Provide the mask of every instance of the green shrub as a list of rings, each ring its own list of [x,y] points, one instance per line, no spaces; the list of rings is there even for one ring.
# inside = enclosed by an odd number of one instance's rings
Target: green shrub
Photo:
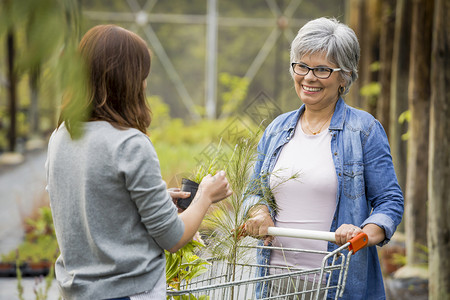
[[[58,255],[59,249],[56,239],[50,207],[40,207],[38,218],[34,219],[27,219],[26,221],[28,228],[24,242],[19,245],[17,249],[13,250],[7,254],[1,256],[1,260],[7,262],[14,262],[16,261],[20,264],[27,262],[31,262],[36,263],[36,262],[45,261],[53,263]]]

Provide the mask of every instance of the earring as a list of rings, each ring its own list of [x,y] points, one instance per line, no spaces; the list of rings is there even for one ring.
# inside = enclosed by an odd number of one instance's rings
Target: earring
[[[342,95],[345,91],[345,87],[344,86],[340,86],[338,90],[339,95]]]

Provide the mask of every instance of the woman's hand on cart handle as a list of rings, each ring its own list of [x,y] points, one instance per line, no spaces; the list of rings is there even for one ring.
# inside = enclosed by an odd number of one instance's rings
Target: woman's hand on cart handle
[[[360,227],[350,224],[342,224],[335,232],[335,243],[339,246],[341,246],[345,244],[353,238],[357,236],[359,233],[363,231]]]
[[[359,233],[364,232],[367,236],[368,240],[365,246],[369,247],[374,246],[380,243],[386,239],[384,229],[375,224],[370,223],[366,225],[361,229],[361,228],[357,226],[349,224],[343,224],[337,229],[335,234],[336,238],[336,244],[340,245],[344,244],[359,234]]]
[[[272,236],[268,236],[268,227],[275,226],[269,212],[267,206],[263,205],[257,205],[250,210],[249,214],[250,218],[246,222],[244,226],[245,233],[248,235],[259,238],[263,238],[265,246],[269,245],[273,238]]]

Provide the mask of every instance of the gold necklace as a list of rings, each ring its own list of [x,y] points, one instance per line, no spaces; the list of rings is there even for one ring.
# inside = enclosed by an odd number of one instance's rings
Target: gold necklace
[[[316,131],[311,130],[310,125],[309,127],[309,122],[307,120],[306,116],[304,117],[306,124],[308,130],[314,135],[316,135],[321,132],[321,131],[324,126],[330,119],[333,114],[333,112],[326,120],[319,129],[320,130]]]

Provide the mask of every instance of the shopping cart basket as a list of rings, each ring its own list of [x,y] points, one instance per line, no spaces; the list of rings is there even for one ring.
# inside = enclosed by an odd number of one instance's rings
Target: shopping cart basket
[[[253,258],[253,262],[246,260],[243,264],[239,258],[233,263],[213,258],[207,259],[210,263],[207,272],[196,278],[187,285],[181,285],[180,290],[168,289],[167,294],[169,299],[192,300],[217,300],[221,299],[228,300],[243,300],[254,299],[258,288],[263,296],[261,299],[326,299],[329,290],[335,290],[335,300],[343,295],[351,256],[367,244],[368,240],[366,233],[360,234],[332,252],[258,246],[249,247],[261,250],[265,248],[278,249],[285,251],[293,251],[299,253],[312,253],[324,255],[321,267],[314,269],[301,269],[270,266],[271,274],[263,277],[258,277],[257,270],[262,267],[267,269],[267,265],[258,265]],[[323,240],[335,242],[335,233],[327,232],[274,227],[269,227],[268,234],[272,236],[280,236]],[[332,277],[338,278],[337,283],[332,283]],[[288,285],[280,289],[283,284]],[[266,289],[265,293],[260,289]],[[275,294],[274,288],[278,289]]]

